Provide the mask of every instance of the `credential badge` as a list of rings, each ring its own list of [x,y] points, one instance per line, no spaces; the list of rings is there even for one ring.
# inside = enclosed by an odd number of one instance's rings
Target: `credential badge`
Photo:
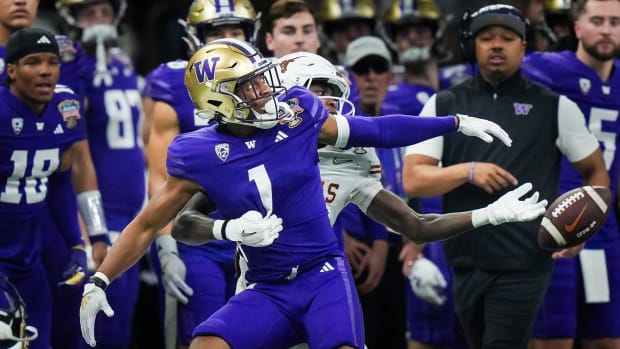
[[[215,150],[216,154],[222,161],[226,161],[229,155],[229,144],[227,143],[220,143],[215,146]]]

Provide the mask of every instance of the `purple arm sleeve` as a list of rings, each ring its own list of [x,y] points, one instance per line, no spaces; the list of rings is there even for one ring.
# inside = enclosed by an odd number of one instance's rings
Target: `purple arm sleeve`
[[[389,148],[406,146],[421,142],[428,139],[458,131],[458,120],[455,116],[435,117],[426,117],[403,115],[386,115],[377,117],[357,117],[359,116],[346,117],[349,127],[349,138],[346,145],[347,147],[356,146],[365,146]]]
[[[49,211],[55,225],[69,247],[72,247],[79,244],[84,245],[84,241],[82,237],[78,219],[78,210],[76,194],[73,185],[72,180],[71,169],[63,172],[57,172],[50,176],[49,180],[47,200]]]

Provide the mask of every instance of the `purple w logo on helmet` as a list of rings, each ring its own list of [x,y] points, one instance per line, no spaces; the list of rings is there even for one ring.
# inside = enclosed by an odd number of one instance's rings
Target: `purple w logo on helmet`
[[[220,59],[220,57],[213,57],[213,58],[200,61],[196,61],[193,66],[197,81],[200,83],[204,83],[206,77],[206,80],[214,80],[214,74],[217,63]]]

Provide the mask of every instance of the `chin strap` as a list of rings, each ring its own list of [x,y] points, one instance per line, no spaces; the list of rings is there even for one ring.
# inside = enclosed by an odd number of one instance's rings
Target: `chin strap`
[[[95,75],[93,80],[93,84],[96,88],[100,86],[102,81],[106,86],[112,85],[112,77],[107,68],[107,51],[105,45],[106,41],[116,39],[118,36],[117,30],[114,26],[105,24],[96,24],[98,25],[93,25],[87,28],[83,31],[82,40],[84,42],[96,42],[96,61],[97,59]]]

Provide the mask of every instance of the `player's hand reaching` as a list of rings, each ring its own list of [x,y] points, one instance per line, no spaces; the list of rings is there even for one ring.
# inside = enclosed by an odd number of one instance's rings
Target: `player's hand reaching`
[[[459,119],[458,131],[468,136],[474,136],[479,138],[485,142],[490,143],[493,141],[493,136],[497,138],[507,146],[510,147],[512,143],[510,136],[498,125],[491,121],[462,114],[458,114],[455,116]]]
[[[533,220],[545,213],[547,204],[547,200],[538,201],[539,195],[538,191],[534,193],[529,197],[523,200],[519,199],[532,189],[532,183],[526,183],[511,191],[509,191],[497,200],[484,208],[472,211],[472,223],[474,227],[478,227],[482,225],[489,224],[497,225],[509,222],[524,222]]]
[[[73,286],[80,285],[85,276],[87,268],[87,257],[84,245],[77,245],[72,247],[69,253],[69,257],[66,265],[62,275],[63,280],[57,284],[59,286]]]
[[[445,291],[447,286],[447,282],[438,267],[431,261],[423,257],[417,259],[411,267],[409,274],[409,279],[411,287],[416,296],[429,303],[437,305],[442,305],[445,303],[446,299]]]
[[[271,245],[275,239],[279,236],[279,232],[283,230],[282,219],[273,214],[263,217],[261,213],[253,210],[247,212],[239,218],[227,220],[215,220],[213,228],[213,232],[216,239],[225,239],[238,242],[245,245],[253,247],[263,247]]]
[[[99,311],[102,309],[107,317],[112,317],[114,313],[107,300],[105,289],[109,283],[108,279],[103,273],[97,272],[89,280],[85,285],[82,297],[80,309],[80,323],[82,336],[86,343],[92,347],[96,347],[95,332],[95,320]]]
[[[167,294],[184,304],[188,304],[188,297],[193,295],[193,289],[185,283],[186,270],[186,266],[179,256],[176,243],[170,234],[162,234],[157,238],[156,242],[158,253],[158,257],[161,265],[162,275],[162,284]]]

